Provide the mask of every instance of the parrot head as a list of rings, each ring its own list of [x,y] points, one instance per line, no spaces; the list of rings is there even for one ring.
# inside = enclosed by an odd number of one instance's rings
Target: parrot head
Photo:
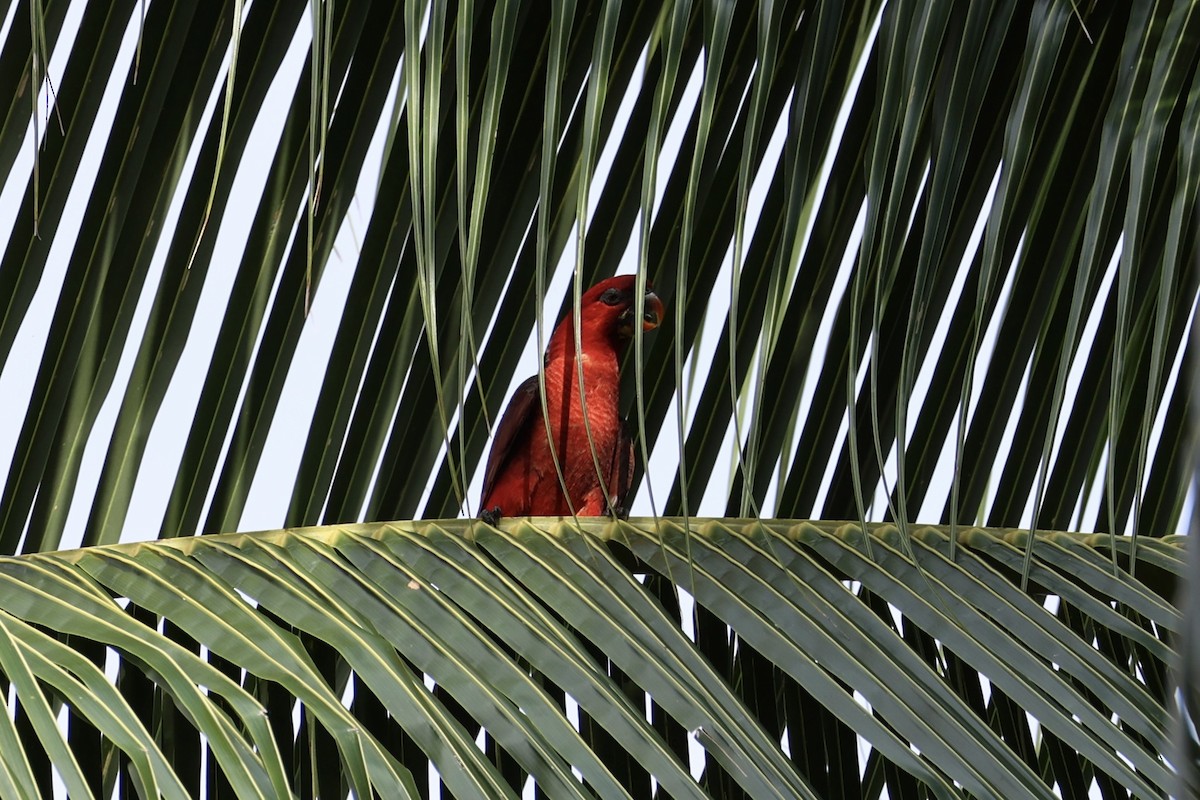
[[[588,328],[621,341],[626,341],[633,337],[636,309],[635,299],[636,277],[631,275],[620,275],[602,281],[591,287],[581,298],[581,328]],[[648,331],[657,327],[662,321],[665,310],[662,302],[653,291],[651,283],[647,280],[641,322],[643,330]]]

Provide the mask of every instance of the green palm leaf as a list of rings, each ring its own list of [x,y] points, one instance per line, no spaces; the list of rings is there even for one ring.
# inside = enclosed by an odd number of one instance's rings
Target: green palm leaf
[[[116,758],[105,761],[104,780],[127,768],[142,786],[194,784],[199,776],[174,773],[195,761],[170,763],[154,737],[162,711],[175,705],[212,747],[215,765],[240,795],[282,796],[297,789],[315,727],[335,740],[346,791],[417,796],[416,779],[387,751],[396,727],[433,762],[448,789],[461,797],[517,794],[527,773],[552,796],[645,794],[650,785],[628,782],[640,767],[676,796],[720,795],[718,779],[751,796],[821,796],[820,776],[805,773],[798,758],[809,730],[804,717],[763,713],[757,693],[784,697],[807,691],[865,740],[871,756],[939,796],[1049,796],[1062,766],[1040,767],[1046,743],[1031,763],[992,721],[1001,692],[1026,708],[1083,768],[1146,795],[1166,791],[1171,775],[1161,758],[1165,698],[1145,676],[1162,671],[1164,660],[1085,611],[1086,637],[1064,624],[1069,602],[1058,594],[1059,610],[1051,613],[1015,586],[1015,574],[990,554],[1013,546],[980,529],[962,531],[958,566],[948,560],[944,531],[924,527],[914,532],[919,560],[953,607],[911,591],[903,576],[916,567],[896,549],[897,529],[874,525],[876,562],[865,558],[863,531],[854,525],[692,520],[690,559],[685,559],[679,522],[514,524],[497,530],[468,521],[362,525],[91,548],[1,561],[4,663],[22,709],[42,703],[108,731]],[[71,650],[72,633],[111,649],[120,670],[141,672],[153,688],[152,716],[132,715],[86,656]],[[1171,608],[1162,604],[1178,577],[1148,559],[1142,570],[1156,585],[1128,578],[1122,586],[1147,611],[1159,654],[1168,657]],[[1041,558],[1042,550],[1074,550],[1102,559],[1104,539],[1044,533],[1033,558],[1059,585],[1089,588]],[[69,776],[74,765],[57,726],[34,721],[35,737],[25,745]],[[371,693],[386,710],[389,723],[375,730],[354,721],[340,699],[352,683],[355,705]],[[975,709],[952,673],[951,652],[989,682],[992,696]],[[293,697],[307,728],[269,718],[261,700],[276,684]],[[318,675],[302,643],[308,635],[334,646],[343,662],[335,677]],[[668,580],[664,553],[681,575],[690,564],[697,608],[681,605]],[[731,632],[721,644],[704,639],[695,622],[701,610],[721,618]],[[245,670],[233,683],[195,654],[197,645]],[[663,717],[693,734],[695,752],[681,752],[664,736]],[[476,744],[481,731],[507,758],[496,767]],[[1182,540],[1138,548],[1178,559]],[[749,681],[754,652],[779,666]],[[695,783],[687,761],[698,752],[709,764]],[[914,648],[913,633],[928,637],[944,655]],[[566,711],[573,704],[593,721],[576,727]],[[895,610],[879,617],[869,594]],[[645,703],[652,697],[656,712],[648,722]],[[840,790],[869,793],[858,783]]]
[[[1138,2],[857,0],[497,3],[35,0],[0,4],[0,168],[0,554],[0,673],[8,690],[0,734],[0,795],[429,796],[431,784],[458,796],[968,797],[1186,795],[1195,780],[1195,601],[1174,591],[1197,562],[1182,538],[1196,512],[1193,380],[1200,130],[1200,13],[1192,0]],[[633,342],[622,398],[640,452],[632,523],[535,521],[474,525],[486,445],[510,390],[538,369],[539,349],[585,285],[633,269],[666,301],[670,322]]]

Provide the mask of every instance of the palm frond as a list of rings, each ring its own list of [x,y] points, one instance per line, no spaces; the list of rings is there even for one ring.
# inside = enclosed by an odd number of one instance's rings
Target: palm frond
[[[440,9],[426,31],[420,3],[408,20],[392,3],[321,7],[315,44],[300,6],[250,7],[233,38],[237,2],[149,8],[143,27],[135,4],[85,4],[53,97],[64,127],[41,126],[37,181],[18,146],[31,106],[12,104],[0,138],[14,188],[25,187],[0,264],[0,350],[42,354],[36,375],[5,367],[25,413],[14,415],[0,532],[7,553],[113,541],[132,531],[177,535],[237,529],[247,517],[292,524],[459,514],[469,509],[487,436],[509,389],[534,366],[535,314],[554,322],[578,285],[641,263],[678,320],[644,342],[641,387],[627,401],[654,469],[635,502],[648,511],[651,484],[666,514],[699,511],[817,517],[940,521],[1125,532],[1177,530],[1196,444],[1179,369],[1197,293],[1194,226],[1184,223],[1197,195],[1196,16],[1191,3],[985,5],[899,2],[582,6],[555,21],[523,3]],[[35,64],[15,16],[0,71],[17,82]],[[112,127],[92,133],[101,98],[84,88],[110,76]],[[41,26],[51,50],[63,34],[63,4],[48,5]],[[60,226],[69,196],[87,188],[79,225]],[[344,300],[321,300],[327,268],[343,276]],[[140,70],[119,36],[139,24]],[[29,312],[36,291],[61,277],[50,304]],[[99,171],[84,170],[86,146],[102,148]],[[22,331],[42,330],[45,345],[29,350]],[[277,463],[283,439],[304,446]],[[300,388],[297,374],[324,376]]]
[[[1137,548],[1140,578],[1100,585],[1109,538],[1058,533],[1038,535],[1032,597],[1018,588],[1023,532],[960,530],[957,562],[950,560],[946,528],[914,528],[914,553],[939,596],[915,592],[896,526],[870,526],[876,558],[867,558],[859,525],[692,519],[690,555],[679,519],[619,523],[515,522],[497,530],[471,521],[360,525],[98,547],[0,560],[0,660],[16,688],[17,718],[34,724],[24,749],[43,783],[51,766],[81,786],[120,775],[168,794],[197,784],[201,769],[220,773],[241,796],[287,796],[314,766],[311,743],[318,729],[333,740],[343,768],[341,792],[421,796],[410,749],[431,760],[446,788],[459,796],[517,796],[529,774],[553,796],[647,794],[651,776],[673,796],[882,796],[910,796],[910,781],[936,797],[1049,796],[1074,773],[1150,796],[1168,791],[1163,675],[1182,619],[1169,600],[1183,571],[1184,538],[1154,539]],[[866,772],[836,768],[832,752],[817,760],[806,739],[823,736],[813,703],[859,736]],[[158,731],[173,708],[208,742],[206,754],[169,752]],[[66,712],[71,730],[86,722],[100,733],[102,762],[89,764],[53,721]],[[115,697],[100,668],[148,681],[154,698]],[[305,643],[310,637],[337,649],[338,669],[322,675]],[[667,579],[668,567],[691,576],[695,603]],[[387,712],[373,723],[355,714],[370,696]],[[700,621],[707,614],[729,628],[715,639]],[[999,720],[1019,709],[1022,733]],[[87,652],[95,644],[108,654],[97,664]],[[289,701],[267,708],[278,689]]]
[[[1200,130],[1200,13],[1192,0],[1129,3],[912,0],[626,3],[284,3],[40,0],[0,4],[0,82],[11,100],[0,108],[0,398],[0,554],[27,554],[0,563],[0,669],[18,702],[0,721],[0,795],[46,796],[56,774],[71,794],[426,795],[430,759],[454,795],[517,796],[528,774],[548,793],[651,794],[651,777],[671,796],[1161,796],[1194,760],[1192,679],[1196,615],[1173,604],[1196,500],[1193,380]],[[474,515],[490,426],[582,286],[632,269],[653,282],[673,318],[633,348],[623,394],[641,454],[633,524],[515,524],[496,531],[464,520],[292,531],[296,526]],[[195,534],[283,526],[289,532],[191,541]],[[1169,759],[1167,709],[1179,709],[1181,755]],[[179,542],[114,546],[153,535]]]

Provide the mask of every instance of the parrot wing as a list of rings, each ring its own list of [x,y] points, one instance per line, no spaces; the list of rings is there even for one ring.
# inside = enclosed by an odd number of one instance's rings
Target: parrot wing
[[[623,519],[628,517],[627,497],[632,485],[635,462],[635,450],[632,435],[627,421],[623,421],[620,428],[620,436],[617,446],[614,450],[610,474],[612,497],[609,510],[618,517]]]
[[[496,480],[512,453],[513,446],[535,416],[540,417],[540,400],[537,376],[533,375],[520,384],[510,400],[497,427],[486,467],[482,493],[482,498],[488,498],[495,485]]]

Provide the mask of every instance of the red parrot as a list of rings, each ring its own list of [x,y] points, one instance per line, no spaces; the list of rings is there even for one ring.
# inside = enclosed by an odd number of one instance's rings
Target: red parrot
[[[492,525],[502,516],[567,515],[594,516],[624,512],[620,505],[630,487],[634,460],[633,443],[619,416],[620,358],[634,331],[635,276],[623,275],[601,281],[582,295],[580,306],[581,350],[588,425],[604,481],[600,481],[585,430],[572,314],[557,325],[548,345],[544,366],[549,422],[555,453],[551,455],[536,374],[523,382],[517,389],[500,420],[487,463],[482,494],[482,519]],[[647,281],[642,324],[644,331],[657,327],[664,315],[664,306]],[[563,494],[553,457],[557,456],[570,500]]]

